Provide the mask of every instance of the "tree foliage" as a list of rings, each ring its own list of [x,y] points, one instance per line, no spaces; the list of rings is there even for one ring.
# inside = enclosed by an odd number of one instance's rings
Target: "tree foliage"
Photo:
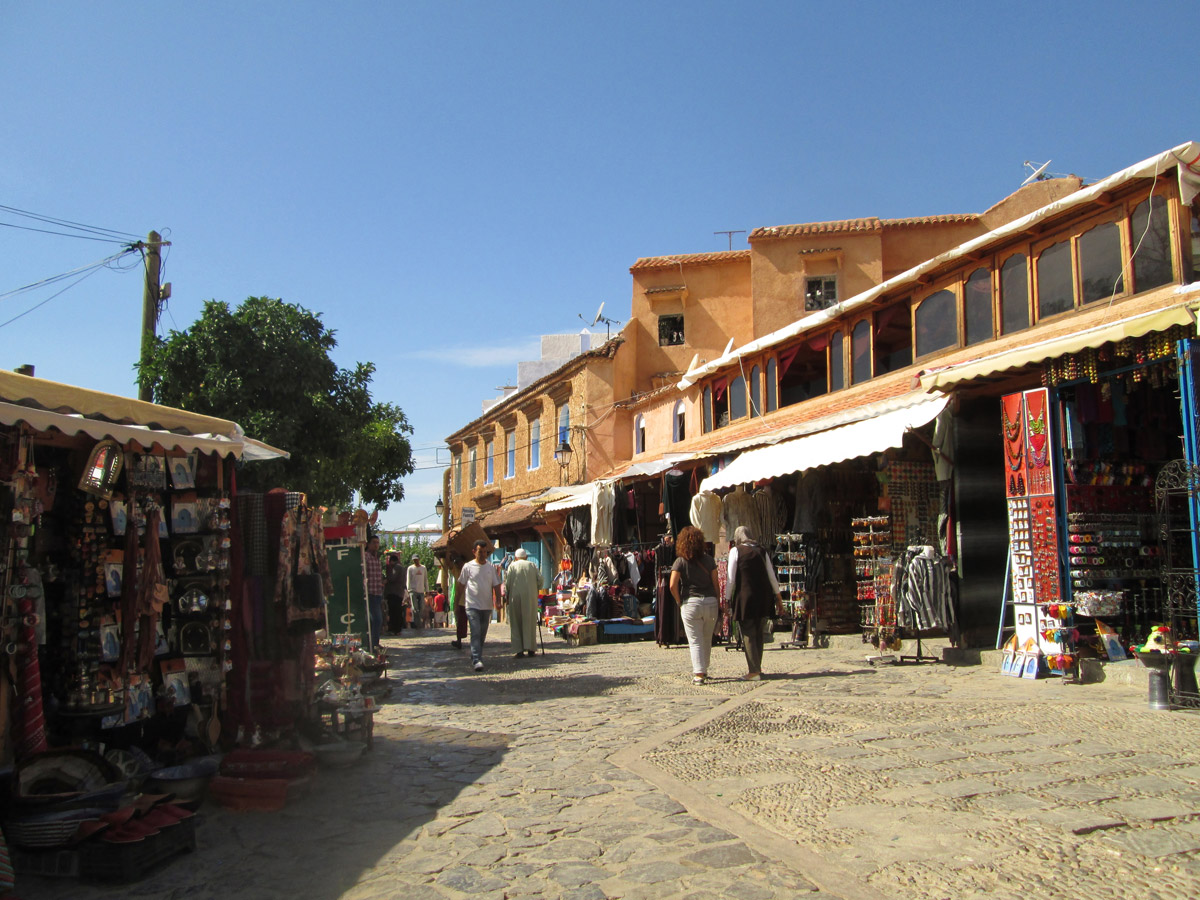
[[[375,368],[372,363],[356,363],[353,369],[340,369],[328,356],[337,345],[334,334],[315,312],[269,297],[250,297],[233,311],[227,303],[208,300],[199,319],[191,327],[157,340],[140,374],[149,378],[155,402],[236,421],[247,435],[291,453],[291,459],[249,463],[238,473],[239,487],[256,491],[279,487],[305,492],[313,504],[347,507],[356,491],[363,505],[384,508],[403,497],[402,477],[414,471],[408,435],[413,431],[400,407],[371,400],[370,384]]]

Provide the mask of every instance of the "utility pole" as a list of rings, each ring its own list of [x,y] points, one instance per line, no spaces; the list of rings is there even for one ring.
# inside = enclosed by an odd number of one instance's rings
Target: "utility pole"
[[[160,305],[164,293],[160,285],[162,243],[160,233],[151,230],[143,247],[145,271],[142,324],[139,361],[142,366],[146,365],[156,333]],[[148,379],[143,370],[139,370],[139,400],[152,401],[152,393]]]

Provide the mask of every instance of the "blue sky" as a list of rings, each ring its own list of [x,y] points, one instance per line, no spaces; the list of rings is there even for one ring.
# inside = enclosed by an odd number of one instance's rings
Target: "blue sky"
[[[339,336],[338,363],[375,362],[375,396],[401,405],[410,419],[419,470],[406,481],[407,499],[382,515],[386,525],[431,521],[446,455],[433,449],[514,375],[517,360],[536,358],[538,334],[578,331],[602,301],[617,320],[630,315],[630,266],[638,257],[726,249],[728,240],[714,231],[873,215],[888,217],[982,211],[1015,189],[1026,175],[1023,160],[1053,161],[1049,171],[1097,179],[1200,134],[1186,77],[1200,18],[1195,2],[990,4],[813,2],[555,3],[422,2],[123,4],[6,2],[0,3],[0,205],[137,235],[156,228],[172,241],[164,276],[174,287],[162,328],[187,328],[205,302],[268,294],[318,311]],[[137,265],[125,272],[102,269],[52,299],[70,281],[0,298],[0,327],[0,366],[34,363],[41,377],[132,395],[141,306],[141,273]],[[0,294],[96,262],[117,246],[18,229],[42,224],[0,211]]]

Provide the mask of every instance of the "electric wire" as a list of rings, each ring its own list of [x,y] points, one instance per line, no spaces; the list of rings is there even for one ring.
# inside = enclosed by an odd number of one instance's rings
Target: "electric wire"
[[[110,267],[112,263],[131,253],[136,252],[136,248],[129,247],[118,253],[97,261],[76,268],[9,291],[0,293],[0,301],[38,288],[47,286],[90,270],[94,270],[104,267]],[[133,267],[117,267],[116,271],[125,271]]]
[[[31,227],[5,222],[0,222],[0,226],[20,230],[65,237],[109,243],[124,244],[129,244],[127,239],[112,237],[106,237],[84,234],[74,234]]]
[[[60,295],[89,277],[99,271],[102,266],[95,266],[90,270],[81,275],[77,280],[61,289],[28,309],[0,324],[1,329],[45,305]]]
[[[36,213],[5,205],[0,204],[0,211],[7,212],[45,223],[89,232],[99,235],[107,235],[113,238],[121,238],[139,240],[139,235],[112,229],[89,225]]]

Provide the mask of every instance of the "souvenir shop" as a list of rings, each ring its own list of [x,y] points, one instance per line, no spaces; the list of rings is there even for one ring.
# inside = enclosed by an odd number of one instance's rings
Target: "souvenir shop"
[[[947,437],[945,400],[919,397],[909,406],[883,412],[875,417],[741,454],[706,479],[693,503],[692,520],[709,535],[722,528],[726,539],[742,524],[764,545],[773,548],[773,561],[788,613],[775,630],[791,633],[781,642],[784,647],[820,646],[823,635],[862,632],[864,641],[886,650],[898,649],[903,638],[918,637],[916,658],[921,660],[920,636],[948,636],[952,644],[959,642],[954,532],[947,510],[951,508],[952,466],[941,450]],[[718,571],[723,581],[726,561],[718,554]],[[868,447],[873,452],[849,456]]]
[[[232,422],[9,373],[0,373],[0,538],[3,542],[4,666],[0,668],[0,712],[5,722],[3,752],[10,782],[0,820],[17,872],[130,880],[172,855],[195,848],[192,811],[206,795],[245,806],[246,775],[262,774],[263,757],[244,758],[250,749],[302,724],[312,707],[314,630],[328,579],[313,592],[303,583],[324,556],[319,519],[313,532],[300,494],[237,495],[237,467],[284,454],[245,437]],[[308,759],[283,760],[291,775],[310,768]],[[272,792],[293,782],[270,781]]]
[[[1154,626],[1172,621],[1179,637],[1195,639],[1194,590],[1189,608],[1174,609],[1163,583],[1165,495],[1159,481],[1164,469],[1188,455],[1180,436],[1185,433],[1179,394],[1195,397],[1195,387],[1179,356],[1189,329],[1176,325],[1168,330],[1108,343],[1047,361],[1042,367],[1042,386],[1006,392],[1000,399],[1004,474],[1010,549],[1009,595],[1001,628],[1012,627],[1009,649],[1038,657],[1041,672],[1077,677],[1079,659],[1124,659],[1128,647],[1144,640]],[[1175,510],[1186,519],[1193,511],[1194,497]],[[1194,583],[1194,559],[1187,562]]]

